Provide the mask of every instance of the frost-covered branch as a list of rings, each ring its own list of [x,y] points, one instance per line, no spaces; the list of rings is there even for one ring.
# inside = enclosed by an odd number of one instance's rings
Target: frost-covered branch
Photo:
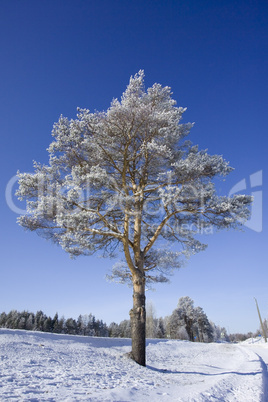
[[[193,123],[180,123],[186,108],[176,106],[170,88],[155,84],[146,90],[144,84],[144,72],[140,70],[130,81],[120,100],[114,99],[108,111],[91,113],[88,109],[78,109],[77,118],[69,120],[62,115],[52,129],[53,141],[48,149],[49,165],[34,164],[35,173],[19,173],[18,198],[27,200],[27,214],[18,220],[25,229],[33,230],[57,243],[72,255],[89,254],[102,250],[105,256],[114,256],[117,250],[119,254],[123,253],[127,266],[124,276],[133,279],[137,274],[146,276],[148,280],[163,281],[173,268],[179,268],[184,258],[206,247],[195,239],[199,227],[219,229],[239,227],[249,216],[250,196],[217,197],[213,178],[227,175],[233,170],[221,155],[211,155],[186,140]],[[171,254],[160,252],[163,242],[174,243],[179,254],[171,258]]]

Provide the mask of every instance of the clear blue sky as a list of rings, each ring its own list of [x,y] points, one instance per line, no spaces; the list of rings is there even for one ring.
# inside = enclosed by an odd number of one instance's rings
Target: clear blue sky
[[[32,233],[26,232],[16,224],[17,214],[10,209],[5,198],[6,186],[17,171],[31,172],[33,159],[46,164],[48,160],[46,148],[50,145],[52,124],[62,115],[75,118],[77,106],[94,110],[106,110],[113,97],[120,97],[132,75],[144,68],[146,87],[156,82],[171,87],[179,106],[188,107],[183,122],[196,122],[189,139],[210,153],[222,154],[236,170],[223,182],[218,183],[219,194],[228,194],[236,184],[245,178],[244,193],[263,192],[263,209],[258,202],[254,214],[253,229],[245,228],[244,232],[230,231],[201,237],[209,246],[206,251],[193,257],[186,267],[175,273],[169,285],[158,285],[155,292],[148,292],[147,299],[153,302],[157,316],[169,315],[177,305],[179,297],[188,295],[205,311],[210,319],[233,332],[255,331],[259,325],[253,298],[257,297],[263,316],[268,316],[267,231],[267,208],[268,46],[268,1],[249,0],[211,1],[185,1],[61,0],[10,0],[0,2],[0,43],[1,199],[1,276],[0,311],[8,311],[12,309],[36,311],[40,309],[51,316],[56,312],[67,317],[91,312],[108,323],[127,318],[132,303],[131,288],[105,282],[105,275],[113,264],[111,260],[88,257],[72,260],[59,248]],[[250,184],[250,175],[263,171],[262,182],[253,178]],[[20,203],[13,198],[14,205],[21,207]]]

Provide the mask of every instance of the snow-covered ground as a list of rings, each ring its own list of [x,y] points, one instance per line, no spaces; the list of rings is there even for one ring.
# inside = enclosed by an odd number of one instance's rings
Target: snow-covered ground
[[[163,401],[234,401],[247,402],[267,401],[265,397],[268,381],[267,367],[268,359],[268,349],[266,344],[247,342],[240,344],[205,344],[171,340],[148,340],[147,353],[147,367],[139,366],[124,355],[132,348],[130,339],[98,338],[73,336],[15,330],[0,329],[0,400],[29,401]]]

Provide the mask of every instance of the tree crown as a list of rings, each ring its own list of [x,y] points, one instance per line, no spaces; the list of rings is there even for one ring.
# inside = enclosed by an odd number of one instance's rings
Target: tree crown
[[[144,261],[144,271],[148,281],[166,281],[171,269],[181,267],[182,258],[205,248],[195,237],[199,227],[235,228],[249,217],[248,206],[252,200],[250,196],[236,195],[231,198],[217,196],[213,179],[217,176],[226,176],[232,169],[222,156],[210,155],[205,151],[200,151],[186,139],[193,124],[180,124],[185,108],[176,106],[170,88],[155,84],[146,91],[144,87],[144,72],[140,70],[130,81],[120,100],[114,99],[108,111],[91,113],[86,109],[78,109],[77,119],[70,120],[62,116],[54,125],[52,133],[54,140],[48,148],[50,158],[48,166],[35,163],[35,174],[19,174],[18,198],[27,200],[28,214],[19,218],[20,225],[54,241],[73,256],[88,255],[100,250],[107,256],[113,256],[118,248],[125,253],[125,264],[115,266],[112,276],[119,276],[123,282],[132,279],[141,257]],[[164,245],[164,241],[175,242],[181,246],[174,252]]]

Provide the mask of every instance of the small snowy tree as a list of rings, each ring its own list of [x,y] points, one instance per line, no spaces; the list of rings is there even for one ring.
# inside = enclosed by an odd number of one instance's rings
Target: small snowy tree
[[[111,277],[118,278],[122,282],[130,281],[133,287],[133,307],[130,312],[132,333],[132,358],[141,365],[145,365],[145,286],[153,282],[166,282],[172,269],[181,267],[183,258],[206,248],[195,237],[199,230],[214,227],[220,229],[238,227],[249,215],[248,206],[252,200],[250,196],[235,195],[231,198],[216,196],[213,180],[216,176],[226,176],[232,169],[222,157],[217,155],[211,156],[205,151],[201,151],[185,139],[193,124],[179,124],[186,109],[176,106],[170,88],[155,84],[146,91],[144,87],[144,74],[141,70],[131,80],[120,101],[115,98],[107,112],[91,113],[85,109],[79,109],[77,119],[71,120],[61,116],[53,129],[54,140],[48,150],[50,157],[48,166],[35,163],[35,174],[19,174],[18,198],[27,200],[28,214],[19,218],[20,225],[56,242],[72,256],[87,255],[100,251],[106,256],[114,257],[117,249],[123,256],[123,263],[114,267]],[[164,241],[178,245],[175,250],[169,249]]]
[[[154,306],[152,302],[148,302],[146,305],[146,337],[149,338],[155,338],[156,332],[156,327],[157,323],[155,317],[155,310]]]
[[[156,331],[155,333],[156,337],[157,338],[165,338],[166,332],[164,320],[161,316],[158,320],[157,318]]]

